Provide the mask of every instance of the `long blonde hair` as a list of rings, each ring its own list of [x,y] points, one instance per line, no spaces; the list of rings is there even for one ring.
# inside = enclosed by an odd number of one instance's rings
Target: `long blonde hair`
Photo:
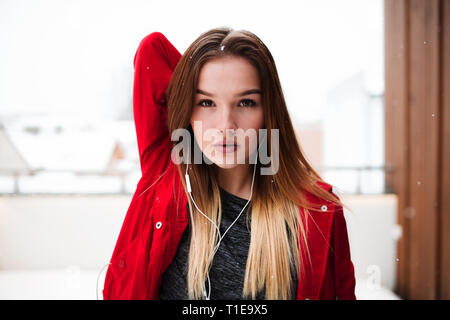
[[[305,192],[309,192],[323,199],[342,205],[339,199],[319,186],[316,182],[322,180],[319,175],[306,160],[298,143],[286,106],[274,60],[268,49],[258,37],[249,31],[223,27],[212,29],[200,35],[187,49],[176,66],[167,89],[168,123],[169,132],[182,128],[188,129],[193,137],[190,119],[194,106],[195,93],[201,68],[208,60],[228,55],[244,57],[258,70],[261,86],[265,128],[268,132],[266,141],[271,141],[270,129],[279,129],[279,164],[277,173],[273,175],[262,175],[256,174],[255,178],[251,203],[243,214],[248,214],[251,207],[251,238],[245,273],[242,297],[246,299],[255,299],[258,292],[265,289],[265,299],[296,299],[291,296],[292,288],[291,270],[296,270],[297,274],[303,275],[310,260],[306,234],[307,234],[309,210],[319,210],[307,202]],[[183,162],[177,166],[188,200],[192,228],[188,261],[187,285],[189,299],[201,299],[208,271],[212,263],[212,253],[218,240],[217,229],[197,211],[188,195],[184,174],[187,166]],[[219,226],[222,212],[220,197],[220,191],[216,173],[212,166],[204,163],[198,164],[193,163],[188,167],[192,190],[197,206],[213,221]],[[190,159],[193,159],[194,140],[193,138]],[[262,165],[258,161],[257,173]]]

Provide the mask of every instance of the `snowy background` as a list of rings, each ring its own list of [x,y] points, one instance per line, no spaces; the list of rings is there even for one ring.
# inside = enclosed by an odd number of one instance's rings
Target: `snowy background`
[[[37,169],[36,165],[60,171],[64,169],[96,170],[106,165],[114,144],[119,144],[128,163],[122,170],[132,170],[131,162],[137,165],[132,143],[135,138],[132,126],[132,61],[140,40],[150,32],[161,31],[183,53],[190,43],[203,32],[213,27],[224,26],[252,31],[264,41],[274,56],[292,119],[308,157],[316,168],[321,171],[326,179],[346,192],[383,193],[383,171],[376,168],[383,167],[383,90],[383,8],[381,0],[309,1],[287,1],[277,6],[271,1],[230,1],[216,9],[209,1],[110,1],[2,0],[0,4],[0,121],[17,151],[24,159],[29,169]],[[39,171],[34,179],[18,179],[23,192],[48,192],[57,181]],[[12,192],[14,181],[3,176],[0,183],[0,192]],[[133,192],[133,183],[137,178],[135,174],[125,182],[127,192]],[[86,187],[81,181],[81,187],[71,182],[74,192]],[[91,142],[82,139],[96,136]],[[58,141],[67,141],[64,148]],[[80,153],[91,155],[82,159]],[[42,182],[36,183],[37,177],[42,177]],[[121,190],[121,180],[115,188]],[[104,187],[109,189],[112,185],[107,182]]]

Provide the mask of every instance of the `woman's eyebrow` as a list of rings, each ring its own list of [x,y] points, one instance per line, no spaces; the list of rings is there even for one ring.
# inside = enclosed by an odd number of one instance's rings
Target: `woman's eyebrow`
[[[251,94],[261,94],[261,91],[258,89],[249,89],[251,90],[247,90],[236,95],[237,97],[242,96],[248,95]],[[199,89],[197,89],[196,92],[197,93],[206,95],[212,97],[214,97],[214,95],[203,90]]]

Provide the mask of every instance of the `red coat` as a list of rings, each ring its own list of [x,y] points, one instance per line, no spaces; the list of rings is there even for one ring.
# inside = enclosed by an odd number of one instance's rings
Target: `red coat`
[[[188,224],[189,215],[186,207],[187,199],[176,166],[171,160],[171,143],[167,125],[167,112],[165,104],[165,91],[173,71],[181,55],[161,32],[152,32],[141,41],[134,58],[134,70],[133,107],[142,176],[138,184],[125,218],[108,267],[103,290],[103,299],[157,299],[162,275],[173,259],[183,233]],[[311,194],[307,194],[310,200],[318,204],[327,206],[327,212],[310,212],[315,223],[312,223],[307,235],[312,261],[311,275],[298,282],[297,299],[355,299],[354,291],[355,285],[354,268],[351,260],[346,225],[342,208],[320,199]],[[319,184],[331,193],[331,186],[325,183]]]

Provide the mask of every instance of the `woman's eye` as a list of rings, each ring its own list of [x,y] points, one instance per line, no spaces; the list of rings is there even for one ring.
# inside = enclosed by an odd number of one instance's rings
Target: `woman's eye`
[[[241,103],[244,102],[244,105],[241,106],[247,107],[251,107],[256,105],[256,102],[254,100],[250,99],[244,99],[240,101]]]
[[[211,100],[202,100],[198,103],[198,105],[203,107],[207,107],[211,106],[208,104],[212,102]]]
[[[244,107],[251,107],[256,105],[256,103],[254,100],[250,99],[244,99],[239,102],[239,106]],[[200,100],[197,105],[203,107],[208,107],[212,106],[213,102],[212,101],[208,99],[203,99],[205,100]]]

